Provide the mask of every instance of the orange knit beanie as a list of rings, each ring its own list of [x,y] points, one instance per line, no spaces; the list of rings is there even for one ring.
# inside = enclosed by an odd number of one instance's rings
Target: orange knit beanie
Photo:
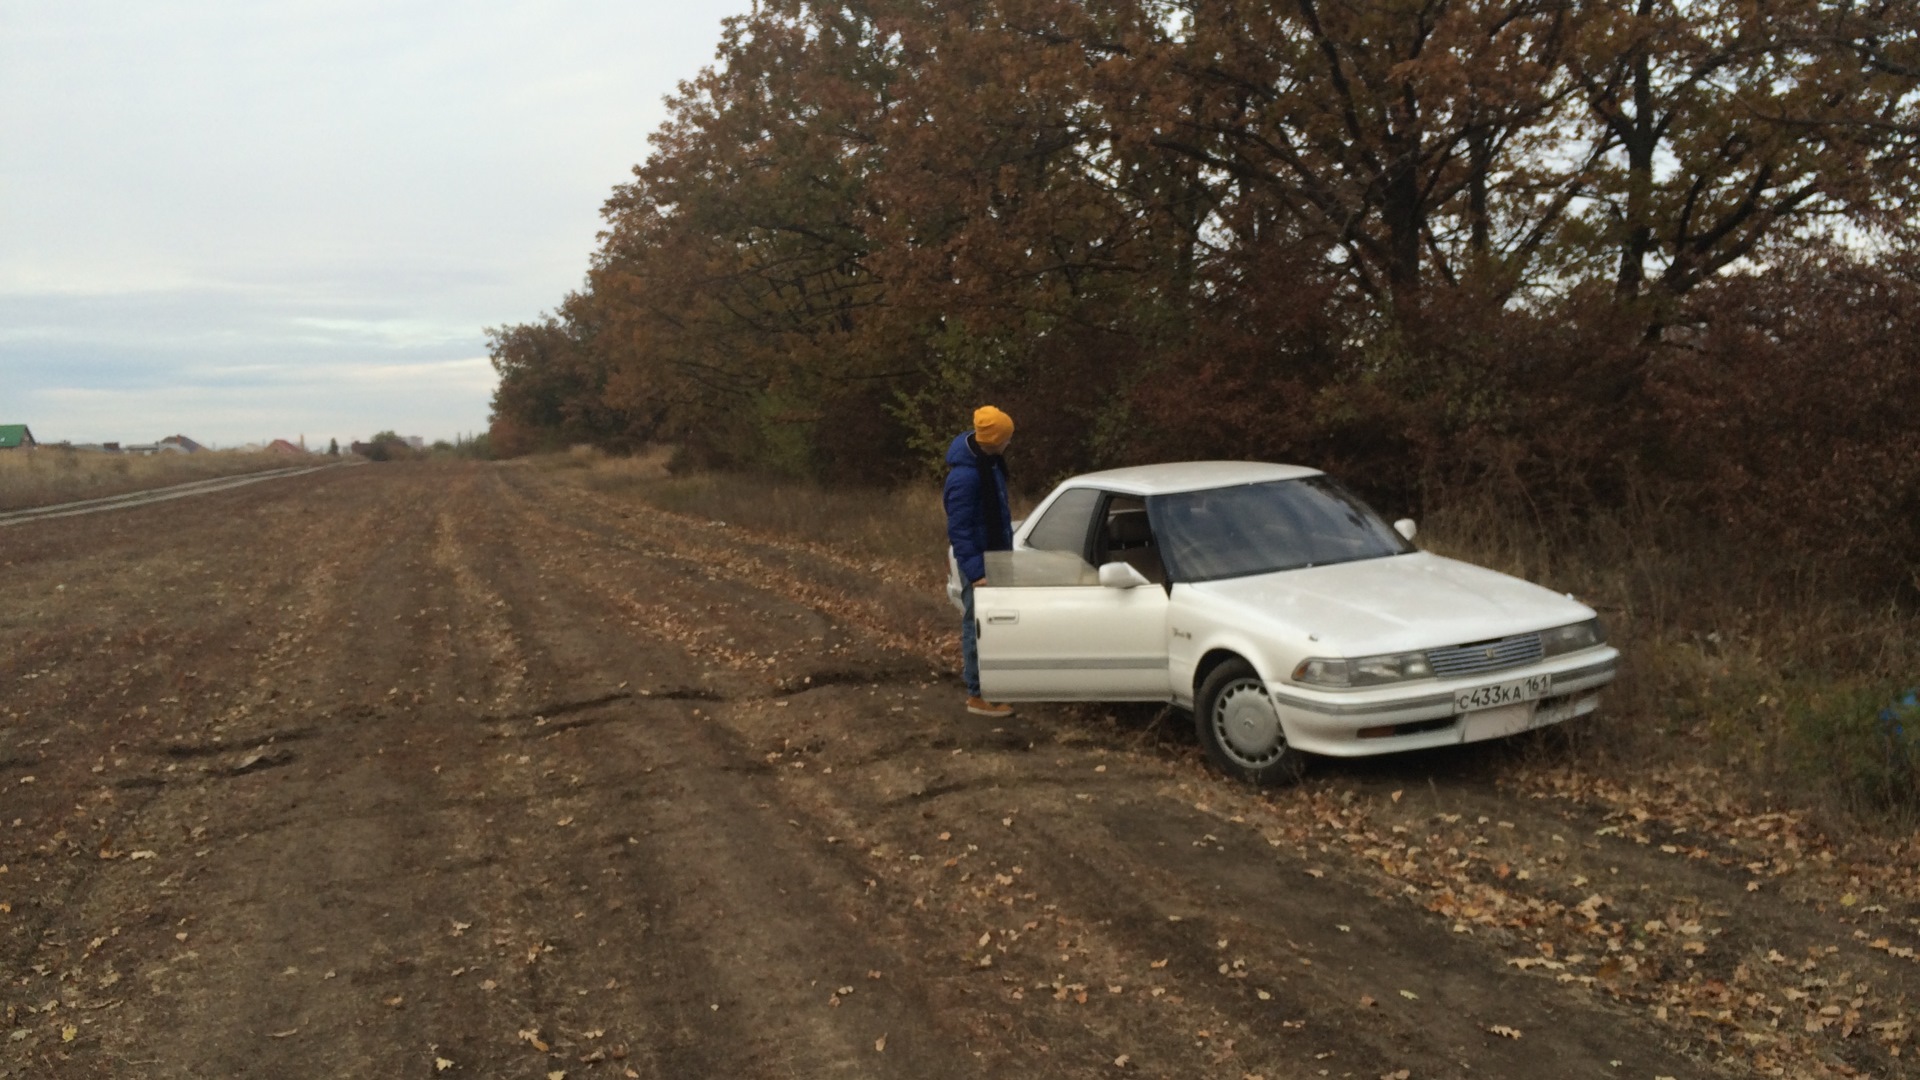
[[[991,405],[986,405],[974,410],[973,421],[976,441],[984,447],[1004,447],[1014,434],[1014,423],[1007,413]]]

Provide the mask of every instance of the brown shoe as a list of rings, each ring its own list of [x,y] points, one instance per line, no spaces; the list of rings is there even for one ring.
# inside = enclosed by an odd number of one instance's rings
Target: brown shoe
[[[967,698],[966,707],[971,714],[993,718],[1006,718],[1014,715],[1014,708],[1008,704],[992,703],[976,696]]]

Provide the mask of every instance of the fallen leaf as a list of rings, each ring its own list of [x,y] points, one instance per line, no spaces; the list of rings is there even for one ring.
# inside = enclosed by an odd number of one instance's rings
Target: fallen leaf
[[[1363,1008],[1372,1008],[1376,1003],[1375,999],[1368,995],[1362,995],[1359,1001],[1359,1006]]]
[[[1120,1068],[1126,1068],[1130,1062],[1130,1057],[1126,1054],[1120,1054],[1113,1059],[1113,1066]]]
[[[1503,1025],[1495,1025],[1488,1028],[1489,1032],[1501,1037],[1516,1040],[1522,1038],[1522,1032],[1518,1029]]]
[[[1418,995],[1411,991],[1403,989],[1398,992],[1401,996],[1409,1000],[1419,1000]]]
[[[518,1037],[539,1052],[545,1052],[550,1049],[549,1045],[541,1039],[536,1029],[523,1029],[518,1032]]]
[[[450,1059],[442,1057],[436,1057],[434,1060],[434,1067],[436,1072],[443,1072],[453,1067],[455,1063]]]
[[[874,1047],[876,1052],[884,1052],[886,1046],[887,1038],[884,1034],[875,1040]]]
[[[61,1039],[63,1043],[69,1043],[75,1040],[78,1034],[78,1028],[74,1025],[64,1025],[61,1031]]]

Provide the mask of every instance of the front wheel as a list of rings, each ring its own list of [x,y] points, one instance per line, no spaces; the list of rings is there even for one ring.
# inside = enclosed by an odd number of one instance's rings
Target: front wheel
[[[1296,783],[1304,770],[1303,754],[1289,746],[1274,705],[1261,680],[1247,662],[1235,658],[1216,667],[1203,682],[1196,700],[1195,718],[1198,738],[1214,766],[1226,774],[1259,786],[1278,786]]]

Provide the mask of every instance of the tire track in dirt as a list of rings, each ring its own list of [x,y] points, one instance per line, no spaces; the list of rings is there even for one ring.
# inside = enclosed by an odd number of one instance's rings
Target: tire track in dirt
[[[380,853],[391,837],[367,806],[341,806],[333,787],[342,777],[321,763],[374,713],[375,695],[341,686],[345,668],[363,686],[386,672],[340,633],[342,621],[357,622],[355,589],[364,589],[364,573],[392,570],[390,564],[357,562],[352,544],[402,512],[398,503],[383,501],[366,505],[309,507],[326,513],[326,526],[301,515],[248,537],[263,554],[302,549],[313,557],[269,586],[243,585],[262,645],[197,657],[234,666],[212,675],[240,699],[224,712],[182,719],[198,739],[175,745],[176,755],[219,760],[229,747],[247,747],[264,731],[293,729],[307,738],[293,759],[276,761],[271,773],[255,768],[154,776],[158,785],[138,814],[135,839],[150,858],[105,867],[67,918],[80,925],[127,927],[111,932],[113,952],[140,958],[133,970],[109,969],[99,981],[138,988],[140,1008],[129,1031],[111,1025],[96,1036],[106,1054],[128,1062],[158,1052],[183,1074],[238,1075],[270,1065],[286,1038],[300,1029],[299,995],[287,992],[317,942],[354,925],[356,913],[324,910],[343,893],[370,892]],[[322,806],[332,831],[322,843],[301,811],[303,805]],[[229,561],[228,572],[272,565],[270,558]],[[316,689],[337,689],[335,701],[316,701]],[[366,757],[377,758],[386,748],[369,745]],[[351,1060],[352,1037],[339,1041]],[[399,590],[368,590],[393,599]],[[315,871],[327,885],[314,891]],[[85,970],[76,962],[63,975]]]
[[[553,489],[546,490],[542,520],[546,527],[568,526],[592,546],[640,558],[673,560],[705,576],[723,576],[760,594],[778,596],[826,620],[822,629],[838,628],[852,636],[847,643],[827,650],[846,654],[841,663],[870,649],[941,669],[957,656],[949,606],[917,596],[907,603],[873,586],[895,580],[886,567],[821,553],[814,544],[781,545],[772,539],[689,516],[646,507],[644,514],[624,510],[594,493],[568,488],[558,499]],[[515,485],[525,498],[526,475],[514,474]]]
[[[1192,807],[1173,781],[1184,773],[1093,745],[1059,744],[1038,724],[1013,741],[963,722],[953,739],[931,738],[917,748],[879,750],[893,735],[870,721],[837,720],[868,729],[845,744],[817,735],[782,757],[808,766],[785,774],[815,819],[811,838],[840,837],[865,850],[900,931],[991,1002],[973,1008],[1033,1046],[1049,1046],[1049,1075],[1102,1075],[1122,1053],[1135,1068],[1172,1075],[1214,1074],[1227,1069],[1284,1076],[1333,1064],[1356,1075],[1382,1075],[1415,1063],[1451,1062],[1478,1075],[1534,1076],[1542,1060],[1560,1059],[1552,1075],[1621,1075],[1608,1061],[1646,1064],[1665,1075],[1694,1075],[1694,1068],[1648,1049],[1658,1041],[1610,1008],[1602,1037],[1591,1024],[1561,1033],[1556,1014],[1568,1006],[1533,999],[1536,985],[1430,923],[1420,910],[1341,881],[1309,878],[1300,854],[1276,849],[1244,822],[1230,825]],[[726,717],[768,738],[790,721],[765,703],[744,703]],[[1530,1032],[1518,1048],[1486,1030],[1497,1023]]]
[[[335,468],[337,463],[314,466],[282,468],[246,474],[218,477],[86,500],[0,512],[0,528],[37,521],[86,515],[150,505],[155,503],[215,493],[268,480],[298,476],[328,468]]]
[[[513,988],[544,1043],[576,1054],[586,1021],[565,992],[598,985],[615,1005],[596,1015],[607,1042],[628,1048],[624,1064],[642,1075],[829,1075],[859,1066],[880,1036],[889,1036],[888,1062],[914,1062],[918,1021],[903,1013],[876,1030],[847,1031],[872,995],[847,994],[844,1010],[826,1004],[842,986],[870,987],[901,971],[884,953],[853,961],[865,948],[857,932],[843,937],[840,961],[820,971],[817,939],[843,913],[827,901],[837,884],[766,844],[768,831],[786,827],[754,789],[758,766],[725,740],[701,702],[602,695],[597,704],[569,711],[574,719],[549,731],[545,715],[490,722],[500,735],[520,745],[502,756],[525,764],[511,790],[550,830],[593,828],[605,861],[600,875],[585,875],[575,853],[534,847],[520,857],[551,882],[556,896],[579,897],[584,928],[557,930],[531,969],[547,973]],[[576,687],[629,683],[683,683],[693,658],[650,641],[637,648],[602,631],[613,611],[605,594],[555,572],[542,575],[490,573],[529,622],[530,664],[538,676]],[[535,564],[555,533],[508,523],[474,529],[476,558],[490,568]],[[717,579],[694,594],[695,604],[762,602]],[[623,811],[619,826],[588,818],[595,807]],[[496,925],[513,925],[516,914],[499,910],[488,917]],[[795,1022],[809,1014],[841,1020],[839,1025]],[[607,943],[618,940],[627,948],[609,953]],[[585,947],[582,933],[604,935]]]
[[[511,1075],[628,1076],[1362,1076],[1705,1075],[1745,1028],[1678,1008],[1657,1020],[1652,989],[1734,983],[1774,946],[1794,955],[1783,1029],[1834,1006],[1869,1020],[1903,1009],[1910,977],[1858,942],[1797,968],[1825,928],[1815,915],[1763,892],[1738,909],[1739,873],[1606,834],[1589,811],[1501,790],[1522,756],[1497,750],[1330,767],[1293,792],[1253,793],[1206,774],[1192,748],[1088,709],[1032,708],[997,726],[965,717],[929,643],[951,621],[938,598],[900,593],[851,561],[588,497],[527,470],[383,465],[221,494],[225,518],[182,507],[19,529],[0,561],[0,667],[15,695],[0,703],[0,865],[0,917],[14,958],[0,1076],[394,1075]],[[1786,1062],[1850,1060],[1864,1074],[1894,1075],[1899,1065],[1835,1023]],[[178,550],[151,550],[151,523],[172,528]],[[1765,1008],[1730,999],[1730,1017]]]
[[[899,953],[942,957],[949,976],[938,981],[945,1013],[965,1018],[969,1031],[1001,1031],[998,1067],[1041,1067],[1051,1076],[1105,1073],[1120,1053],[1147,1069],[1302,1068],[1313,1056],[1298,1049],[1295,1031],[1249,994],[1222,997],[1191,989],[1170,995],[1134,982],[1132,998],[1126,995],[1127,983],[1154,973],[1155,951],[1166,947],[1164,926],[1150,922],[1132,929],[1147,939],[1112,935],[1110,910],[1170,901],[1194,911],[1207,910],[1199,897],[1183,896],[1168,874],[1160,873],[1152,896],[1089,872],[1065,888],[1029,888],[1062,867],[1144,866],[1141,850],[1042,833],[1054,841],[1036,851],[1030,830],[1019,830],[1025,840],[1004,858],[979,857],[988,886],[942,894],[920,871],[929,861],[917,852],[936,843],[914,824],[926,813],[953,814],[949,820],[991,821],[996,814],[1065,813],[1084,822],[1088,814],[1051,780],[1038,789],[1031,760],[1010,763],[995,759],[1009,750],[989,743],[975,747],[969,762],[986,761],[985,775],[956,777],[950,764],[938,776],[927,775],[945,754],[887,736],[882,744],[861,741],[867,725],[858,725],[851,744],[781,762],[799,766],[830,758],[840,765],[830,781],[816,770],[773,773],[774,786],[794,791],[779,803],[800,836],[817,838],[824,854],[838,850],[868,882]],[[1431,1059],[1438,1048],[1417,1020],[1407,1020],[1373,1039],[1349,1022],[1331,1022],[1333,1049],[1322,1043],[1318,1054],[1343,1057],[1343,1067],[1390,1072],[1399,1058]],[[1068,952],[1097,949],[1132,964],[1130,977],[1111,967],[1094,976],[1076,961],[1077,974],[1010,966],[1004,943],[1043,931],[1057,933],[1070,924],[1082,941]],[[1456,1041],[1472,1041],[1475,1070],[1497,1075],[1534,1075],[1525,1062],[1552,1048],[1551,1024],[1533,1025],[1538,1011],[1522,1009],[1517,1017],[1538,1031],[1531,1055],[1510,1054],[1505,1070],[1485,1052],[1498,1039],[1469,1024],[1450,1033]],[[751,714],[776,723],[800,712],[777,703],[741,700],[715,710],[722,721],[744,734],[741,718]],[[1358,1009],[1358,991],[1340,1005],[1322,984],[1295,999],[1317,1003],[1308,1015],[1326,1018],[1334,1008]],[[1192,1042],[1198,1030],[1210,1053],[1176,1061],[1156,1058],[1152,1047]],[[1183,934],[1188,960],[1214,965],[1213,950]],[[906,693],[903,684],[880,680],[872,689],[885,699]],[[1008,927],[1002,901],[1019,903],[1025,920]],[[765,578],[764,573],[744,565],[731,576],[736,583]],[[963,946],[973,933],[983,933],[985,952],[978,957]],[[1445,982],[1440,972],[1429,972],[1408,982],[1425,987]],[[1248,932],[1257,937],[1275,931],[1273,924],[1257,918]],[[1160,820],[1168,807],[1134,807],[1149,820]],[[1032,1006],[1025,1003],[1035,981],[1048,989]],[[859,792],[872,801],[849,801],[866,779],[879,786]],[[803,708],[818,698],[812,693],[791,699],[789,705]],[[782,735],[778,757],[787,758],[794,739]],[[938,900],[952,909],[937,916],[927,910]],[[759,733],[762,745],[771,745],[777,728]],[[1641,1053],[1629,1045],[1616,1054],[1632,1060]],[[1567,1053],[1570,1061],[1592,1048],[1575,1046]],[[1604,1064],[1593,1063],[1594,1075],[1613,1075]],[[1191,915],[1190,930],[1204,925],[1204,916]],[[982,806],[991,797],[1015,806]],[[1249,910],[1257,910],[1250,895],[1242,897]],[[1029,757],[1023,744],[1014,757]],[[986,845],[968,844],[975,855]],[[1009,1045],[1005,1033],[1020,1033]]]
[[[9,848],[30,853],[10,869],[33,884],[7,927],[18,970],[59,968],[82,947],[53,939],[49,929],[90,887],[107,863],[143,846],[128,827],[168,781],[236,769],[248,744],[236,742],[225,757],[220,728],[245,713],[247,693],[219,678],[205,661],[262,647],[259,595],[291,588],[286,568],[256,563],[247,578],[213,577],[207,569],[231,553],[225,544],[183,549],[153,541],[194,520],[186,507],[172,507],[79,525],[37,525],[9,535],[7,574],[0,578],[0,620],[26,618],[0,635],[5,644],[0,680],[10,684],[0,716],[7,734],[38,747],[29,776],[0,776],[11,787]],[[288,519],[269,512],[295,491],[322,491],[333,477],[311,477],[297,486],[236,492],[212,501],[235,519],[259,523],[254,539],[267,546],[287,540]],[[33,997],[21,1005],[8,994],[12,1014],[61,999]],[[31,980],[10,987],[25,992]]]

